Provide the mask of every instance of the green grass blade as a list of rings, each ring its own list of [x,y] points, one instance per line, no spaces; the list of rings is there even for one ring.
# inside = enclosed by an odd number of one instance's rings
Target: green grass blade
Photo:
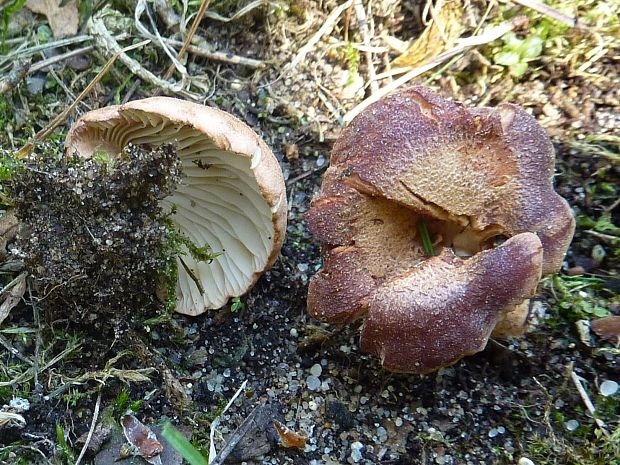
[[[184,459],[188,461],[190,465],[208,465],[207,459],[176,429],[169,423],[164,425],[164,426],[161,434]]]
[[[431,238],[426,225],[424,221],[420,219],[417,224],[417,229],[422,241],[422,245],[426,255],[434,257],[435,253]]]

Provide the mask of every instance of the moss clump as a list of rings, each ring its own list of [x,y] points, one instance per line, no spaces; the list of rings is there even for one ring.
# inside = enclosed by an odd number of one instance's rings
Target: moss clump
[[[156,298],[156,290],[161,280],[160,273],[172,259],[164,253],[169,249],[169,229],[164,223],[160,200],[173,192],[181,176],[181,163],[173,147],[168,144],[155,149],[129,145],[112,164],[98,157],[84,159],[77,156],[62,157],[41,155],[32,157],[12,179],[9,187],[15,213],[23,225],[13,248],[13,253],[23,259],[36,282],[40,299],[47,309],[58,315],[68,316],[74,321],[107,323],[108,319],[119,322],[131,321],[132,316],[164,307]]]

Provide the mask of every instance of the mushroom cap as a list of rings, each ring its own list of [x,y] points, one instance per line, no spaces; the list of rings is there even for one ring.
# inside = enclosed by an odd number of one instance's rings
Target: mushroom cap
[[[429,372],[454,363],[464,356],[483,350],[492,331],[505,312],[533,295],[540,278],[543,252],[540,240],[534,233],[524,233],[513,237],[497,248],[484,251],[465,261],[446,248],[440,255],[426,260],[418,267],[383,284],[372,296],[368,303],[368,315],[364,323],[361,339],[362,350],[379,355],[385,369],[400,372],[415,371],[419,373]]]
[[[481,350],[496,324],[534,293],[540,275],[558,271],[573,234],[575,224],[568,203],[553,191],[554,150],[548,137],[532,116],[517,106],[504,103],[496,108],[471,108],[446,100],[424,87],[413,87],[392,95],[370,106],[347,127],[336,143],[320,191],[305,218],[311,231],[323,245],[324,268],[309,283],[308,312],[322,321],[342,323],[367,316],[360,342],[363,349],[380,355],[386,367],[396,371],[425,372],[453,363],[463,356]],[[437,257],[427,257],[416,225],[424,221],[439,253]],[[509,239],[502,247],[494,247],[497,238]]]
[[[177,312],[196,316],[209,309],[220,308],[232,297],[242,295],[252,287],[261,274],[273,264],[283,243],[286,226],[287,207],[284,181],[277,159],[260,137],[245,124],[226,112],[198,104],[169,97],[152,97],[118,106],[105,107],[84,114],[71,128],[65,141],[65,151],[88,157],[99,151],[105,151],[112,155],[118,155],[128,143],[156,145],[175,143],[182,163],[183,179],[173,194],[162,201],[164,207],[174,211],[171,217],[179,231],[199,246],[207,244],[219,255],[210,263],[198,262],[188,253],[182,259],[202,284],[204,295],[182,265],[178,262]]]

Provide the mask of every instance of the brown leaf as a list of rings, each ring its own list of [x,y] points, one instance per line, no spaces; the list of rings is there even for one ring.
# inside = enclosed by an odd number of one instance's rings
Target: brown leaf
[[[414,67],[431,60],[442,52],[452,47],[463,31],[464,27],[463,14],[463,10],[460,1],[453,0],[445,2],[441,8],[436,14],[436,18],[432,20],[422,33],[403,54],[398,57],[393,61],[392,65],[396,67]]]
[[[610,316],[594,320],[591,323],[591,329],[600,337],[605,340],[609,341],[614,344],[617,344],[620,337],[620,316]]]
[[[77,0],[70,0],[62,7],[63,0],[27,0],[26,7],[34,13],[42,14],[47,17],[51,29],[55,38],[60,38],[74,35],[78,32],[79,17]]]
[[[134,447],[135,453],[151,463],[151,459],[157,458],[163,450],[163,446],[158,440],[154,432],[142,423],[132,414],[125,414],[122,419],[123,432],[129,443]]]
[[[306,435],[294,432],[277,420],[274,420],[274,426],[277,432],[284,447],[289,448],[294,447],[303,450],[305,449],[307,437]]]

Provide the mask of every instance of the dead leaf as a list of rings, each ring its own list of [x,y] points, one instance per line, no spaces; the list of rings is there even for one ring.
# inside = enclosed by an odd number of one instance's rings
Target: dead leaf
[[[7,318],[11,311],[21,300],[25,292],[27,285],[26,279],[27,273],[22,273],[17,278],[7,285],[8,291],[5,299],[0,306],[0,325]]]
[[[160,455],[163,450],[163,446],[153,431],[142,423],[133,414],[125,414],[121,420],[124,434],[127,440],[134,449],[134,455],[138,455],[145,459],[149,463],[154,464],[161,463]]]
[[[413,67],[429,61],[444,51],[452,48],[464,30],[463,24],[463,9],[460,0],[450,0],[443,3],[439,11],[435,11],[435,16],[426,28],[422,33],[419,38],[415,40],[407,50],[393,61],[392,65],[395,67]]]
[[[620,337],[620,316],[610,316],[602,318],[591,321],[591,328],[599,337],[612,343],[617,344]]]
[[[79,19],[78,5],[77,0],[69,0],[67,3],[62,0],[27,0],[26,7],[33,12],[46,16],[55,38],[61,38],[75,35],[78,31]]]
[[[274,420],[274,426],[280,437],[281,442],[284,447],[289,448],[294,447],[299,449],[304,450],[306,445],[307,435],[293,431],[283,424],[277,420]]]

